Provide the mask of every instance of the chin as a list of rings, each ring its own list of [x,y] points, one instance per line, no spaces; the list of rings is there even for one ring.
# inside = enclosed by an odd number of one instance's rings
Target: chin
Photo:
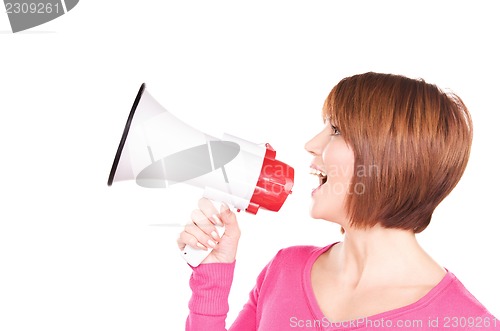
[[[321,208],[321,206],[315,205],[313,201],[310,207],[309,213],[312,219],[319,219],[338,224],[340,226],[344,226],[345,221],[343,221],[346,217],[333,212],[331,207],[329,208]]]
[[[314,219],[321,219],[326,220],[328,221],[331,217],[330,212],[329,214],[327,210],[324,210],[324,208],[320,208],[319,206],[315,206],[314,203],[313,203],[310,208],[309,215]]]
[[[310,206],[309,211],[309,215],[314,219],[320,219],[324,218],[321,216],[324,215],[324,211],[321,210],[320,206],[319,206],[313,201]]]

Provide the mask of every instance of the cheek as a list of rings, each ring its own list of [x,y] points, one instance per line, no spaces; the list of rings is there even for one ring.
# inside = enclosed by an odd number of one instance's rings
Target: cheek
[[[342,224],[345,217],[344,202],[349,190],[350,184],[354,171],[354,155],[351,149],[342,141],[336,141],[328,144],[325,148],[322,156],[325,169],[328,177],[327,181],[316,193],[311,210],[311,216],[314,218],[319,218],[336,222]]]
[[[323,154],[323,158],[326,170],[328,177],[328,181],[332,180],[332,181],[336,182],[349,183],[354,173],[354,155],[351,149],[342,141],[330,143],[325,149]]]

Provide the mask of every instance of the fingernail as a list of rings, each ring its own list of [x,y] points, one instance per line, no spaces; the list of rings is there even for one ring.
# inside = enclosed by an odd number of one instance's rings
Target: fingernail
[[[212,231],[211,234],[213,238],[214,238],[217,242],[220,238],[217,232],[216,231]]]
[[[223,214],[228,214],[230,212],[230,208],[229,207],[226,203],[222,202],[221,205],[220,213]]]
[[[216,243],[211,240],[208,240],[207,243],[213,248],[217,247],[216,246]]]
[[[223,226],[223,223],[222,222],[216,214],[213,214],[212,217],[216,224],[220,226]]]
[[[203,245],[200,243],[198,241],[196,245],[200,248],[206,250],[207,248]]]

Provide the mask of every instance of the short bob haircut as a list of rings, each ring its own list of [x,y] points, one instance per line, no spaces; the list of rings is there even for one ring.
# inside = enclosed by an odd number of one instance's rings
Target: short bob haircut
[[[355,158],[354,173],[345,205],[352,227],[369,228],[378,223],[386,228],[394,228],[410,230],[417,234],[422,231],[429,225],[433,212],[439,203],[448,195],[457,184],[464,172],[469,158],[472,141],[472,120],[466,107],[458,96],[450,92],[445,92],[436,86],[428,83],[421,79],[411,79],[403,76],[370,72],[345,78],[334,87],[325,101],[323,109],[324,120],[337,127],[345,141],[352,148]]]

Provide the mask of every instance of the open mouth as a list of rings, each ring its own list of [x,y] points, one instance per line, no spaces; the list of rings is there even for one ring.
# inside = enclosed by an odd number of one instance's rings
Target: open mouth
[[[327,176],[325,172],[321,170],[313,168],[310,168],[310,174],[317,176],[319,179],[319,186],[323,185],[327,180]]]

